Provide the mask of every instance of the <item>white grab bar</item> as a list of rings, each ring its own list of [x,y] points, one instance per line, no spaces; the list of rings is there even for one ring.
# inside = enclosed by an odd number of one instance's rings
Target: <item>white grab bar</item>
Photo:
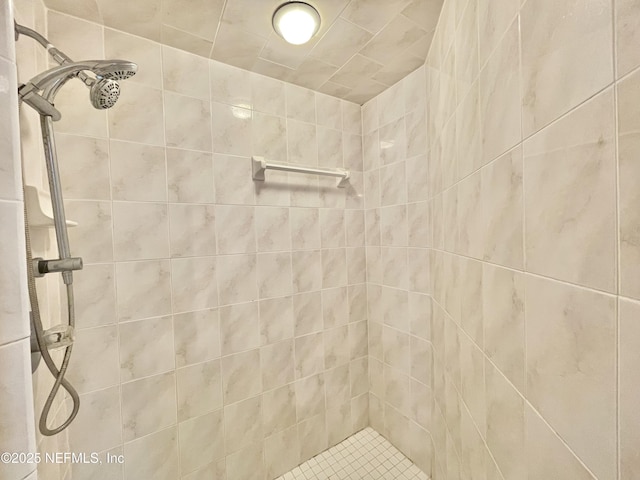
[[[252,157],[252,177],[254,181],[265,181],[265,170],[275,170],[307,174],[314,174],[328,176],[341,177],[336,187],[343,188],[347,186],[350,175],[350,171],[340,168],[332,169],[309,167],[278,163],[267,162],[263,157]]]

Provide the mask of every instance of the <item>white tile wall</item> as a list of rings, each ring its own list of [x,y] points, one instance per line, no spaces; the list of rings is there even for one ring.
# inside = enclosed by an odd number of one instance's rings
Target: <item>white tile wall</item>
[[[639,365],[629,346],[636,338],[631,320],[637,309],[638,248],[637,141],[638,60],[629,47],[640,13],[636,3],[604,1],[597,10],[589,2],[549,1],[450,0],[445,3],[426,66],[426,78],[419,88],[415,73],[362,107],[369,303],[370,409],[372,426],[386,432],[399,448],[410,455],[411,422],[425,421],[433,442],[432,478],[522,479],[527,478],[633,479],[640,473],[639,457],[632,452],[640,431],[629,404],[640,399],[638,389],[630,387]],[[426,159],[411,158],[422,149],[410,150],[413,121],[397,100],[402,90],[426,92]],[[418,402],[420,369],[406,370],[409,361],[401,353],[408,344],[412,359],[422,357],[419,345],[426,340],[432,348],[432,390]],[[433,401],[433,408],[425,419],[407,407]],[[416,316],[429,318],[430,331],[421,330]],[[406,274],[393,267],[407,260]],[[408,306],[410,328],[403,320]]]
[[[431,232],[427,230],[428,214],[427,165],[424,150],[427,130],[426,117],[417,113],[427,110],[424,92],[426,88],[425,68],[421,68],[363,107],[365,184],[366,220],[366,263],[369,309],[370,424],[426,472],[431,472],[431,420],[432,388],[431,359],[433,352],[430,332],[432,272],[428,247]]]
[[[85,270],[77,276],[78,332],[69,378],[80,391],[85,408],[68,433],[70,448],[93,448],[103,453],[122,450],[127,460],[124,468],[109,469],[110,478],[210,478],[221,470],[228,480],[244,479],[261,472],[273,478],[368,425],[365,273],[364,269],[363,198],[358,176],[363,164],[359,145],[361,123],[358,106],[50,11],[47,19],[51,41],[67,48],[69,55],[80,58],[89,48],[97,58],[113,55],[139,61],[142,74],[122,84],[123,93],[116,108],[107,112],[87,109],[86,92],[72,88],[57,97],[64,119],[56,125],[68,217],[81,224],[70,232],[73,253],[85,257]],[[254,154],[275,160],[354,168],[353,186],[343,190],[312,176],[267,174],[267,183],[252,182],[249,156]],[[73,478],[89,478],[99,470],[74,465]],[[286,439],[286,455],[269,437]]]
[[[0,287],[3,293],[0,303],[0,363],[6,369],[0,380],[0,452],[34,453],[36,449],[31,380],[28,304],[24,239],[24,229],[20,159],[20,130],[18,120],[17,83],[13,29],[14,8],[12,2],[3,2],[0,6],[0,223],[0,236],[2,240],[0,250],[0,260],[4,266],[0,275]],[[26,478],[36,469],[35,463],[18,462],[14,463],[0,462],[0,477],[10,480]]]
[[[123,406],[78,422],[69,440],[76,445],[91,428],[122,415],[123,422],[94,440],[102,450],[124,451],[132,463],[109,474],[114,478],[275,478],[370,423],[433,478],[492,478],[559,477],[632,480],[638,472],[635,371],[633,320],[637,303],[637,185],[636,150],[637,59],[630,47],[640,10],[630,2],[604,2],[601,9],[588,9],[585,2],[545,2],[537,4],[492,0],[446,1],[427,64],[362,107],[187,54],[156,43],[58,14],[49,15],[50,34],[74,56],[87,51],[139,61],[142,72],[124,85],[121,103],[108,113],[90,110],[81,89],[69,88],[59,98],[65,118],[58,126],[60,143],[96,152],[95,159],[70,152],[65,170],[69,213],[83,224],[72,235],[75,248],[87,258],[87,285],[80,288],[79,351],[96,351],[104,360],[98,373],[76,367],[75,375],[87,404],[109,406],[119,387]],[[285,161],[351,168],[353,189],[341,193],[320,179],[273,173],[265,185],[251,184],[249,155],[262,154]],[[133,346],[148,329],[161,341],[138,352]],[[14,218],[15,198],[8,195],[5,210]],[[194,458],[188,450],[206,445],[203,458]],[[103,158],[108,158],[110,184],[106,184]],[[566,62],[549,61],[547,49]],[[100,308],[90,305],[100,293]]]

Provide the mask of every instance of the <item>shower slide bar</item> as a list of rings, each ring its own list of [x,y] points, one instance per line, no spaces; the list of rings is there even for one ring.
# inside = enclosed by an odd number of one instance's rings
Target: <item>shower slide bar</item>
[[[265,181],[265,170],[275,170],[298,173],[309,174],[313,174],[327,176],[339,177],[340,179],[337,185],[338,188],[344,188],[348,185],[348,181],[350,177],[350,171],[341,168],[331,169],[299,166],[287,164],[267,162],[263,157],[254,156],[252,159],[252,177],[254,181]]]

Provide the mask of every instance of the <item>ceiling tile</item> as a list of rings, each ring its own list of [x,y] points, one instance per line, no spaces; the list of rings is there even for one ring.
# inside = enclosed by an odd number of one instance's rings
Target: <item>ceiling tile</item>
[[[264,48],[260,54],[260,58],[294,69],[298,67],[305,59],[313,46],[309,44],[301,45],[292,45],[283,40],[280,36],[273,32],[270,36]]]
[[[212,52],[212,58],[241,68],[250,69],[256,61],[266,42],[266,39],[238,28],[223,21],[220,25],[214,46]]]
[[[359,54],[354,56],[345,64],[331,77],[331,81],[352,88],[356,86],[364,78],[370,78],[381,69],[383,68],[383,65]]]
[[[329,81],[319,87],[317,91],[336,97],[344,98],[351,90],[351,88],[336,84]]]
[[[229,24],[262,37],[268,38],[273,31],[271,19],[276,8],[280,3],[285,3],[278,0],[228,0],[222,18],[223,21]]]
[[[406,53],[387,65],[381,70],[371,77],[378,82],[391,86],[393,85],[423,64],[425,60]]]
[[[103,19],[98,7],[96,0],[73,1],[65,0],[46,0],[47,7],[53,10],[75,16],[80,18],[102,24]]]
[[[393,18],[412,2],[410,0],[352,0],[340,16],[365,29],[374,34],[378,32]]]
[[[433,31],[437,25],[441,10],[442,10],[443,0],[412,0],[408,6],[402,11],[403,15],[420,25],[425,31]]]
[[[345,99],[360,104],[362,104],[369,100],[388,88],[388,86],[373,80],[368,79],[362,81],[359,85],[346,95]]]
[[[312,58],[307,58],[295,72],[290,81],[292,82],[315,90],[328,80],[337,71],[337,67],[333,66]]]
[[[310,52],[310,56],[335,66],[341,66],[360,50],[373,36],[371,33],[339,17],[327,32]]]
[[[350,0],[304,0],[314,7],[319,13],[321,17],[321,22],[320,29],[318,33],[318,38],[322,37],[328,29],[344,10],[350,2]],[[282,1],[276,2],[278,5],[287,2],[284,0],[280,0]]]
[[[413,55],[421,58],[426,59],[429,50],[432,42],[433,36],[433,32],[429,32],[415,42],[407,51]]]
[[[196,36],[182,30],[177,29],[167,25],[162,25],[161,32],[162,43],[166,45],[181,49],[194,54],[209,57],[213,46],[213,42],[209,40]]]
[[[161,40],[161,8],[159,0],[138,0],[134,1],[126,0],[97,0],[99,9],[102,14],[104,25],[129,33],[131,33],[160,42]]]
[[[262,58],[258,58],[253,65],[252,71],[260,74],[286,81],[290,81],[290,79],[295,73],[295,69],[289,68],[288,67]]]
[[[213,42],[223,10],[224,4],[224,0],[161,0],[162,10],[162,23],[169,26],[189,33],[195,36],[200,37]],[[197,12],[196,16],[193,12]]]
[[[444,0],[305,0],[321,14],[320,30],[307,44],[300,46],[290,45],[275,33],[272,26],[272,16],[277,7],[287,0],[43,0],[48,8],[155,41],[205,57],[281,80],[286,81],[358,103],[368,100],[425,62]]]
[[[420,37],[424,36],[426,32],[402,15],[399,15],[374,37],[361,51],[362,54],[384,64],[390,63],[401,53],[413,45]]]

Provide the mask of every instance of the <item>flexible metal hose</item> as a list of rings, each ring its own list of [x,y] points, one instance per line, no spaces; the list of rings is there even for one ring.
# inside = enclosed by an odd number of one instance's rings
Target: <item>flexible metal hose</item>
[[[31,323],[42,358],[55,379],[54,383],[43,407],[39,421],[39,431],[46,436],[53,436],[67,428],[77,415],[80,407],[80,398],[73,386],[64,378],[69,364],[73,345],[66,346],[61,366],[59,370],[50,354],[45,339],[44,329],[41,318],[33,268],[33,259],[26,201],[23,206],[24,218],[25,242],[28,291],[31,311]],[[70,394],[73,404],[72,411],[68,418],[59,426],[51,429],[47,427],[47,421],[55,398],[61,386]],[[75,306],[73,284],[66,284],[68,319],[68,325],[75,329]],[[23,172],[23,198],[25,198],[24,191],[24,169]],[[45,152],[47,147],[45,142]]]
[[[43,359],[49,370],[56,380],[45,402],[39,421],[39,428],[42,434],[46,436],[56,435],[65,429],[76,418],[80,405],[79,395],[70,383],[64,378],[68,367],[72,350],[72,345],[66,346],[62,363],[59,370],[55,364],[50,354],[44,338],[44,330],[41,319],[33,269],[33,264],[30,233],[26,203],[24,207],[25,239],[27,268],[28,288],[31,310],[31,318],[38,346]],[[57,427],[51,429],[46,426],[52,405],[61,385],[68,392],[73,402],[73,409],[67,420]],[[75,310],[73,288],[72,284],[66,285],[68,313],[68,322],[71,327],[75,327]]]

